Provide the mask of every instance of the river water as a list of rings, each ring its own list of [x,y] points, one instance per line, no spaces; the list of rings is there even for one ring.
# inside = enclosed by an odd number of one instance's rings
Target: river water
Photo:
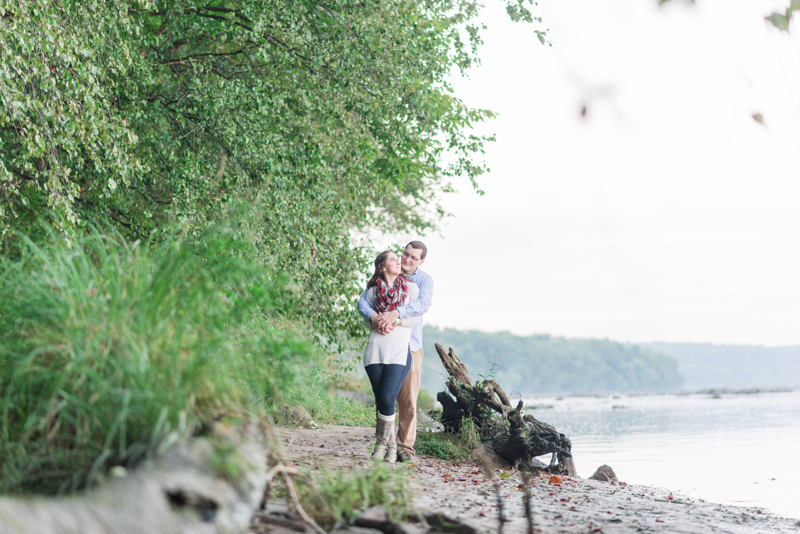
[[[527,406],[540,406],[530,412],[538,419],[553,425],[572,440],[575,463],[580,477],[590,477],[598,466],[606,464],[613,468],[620,481],[667,488],[709,501],[744,506],[757,506],[787,517],[800,518],[800,390],[791,392],[747,394],[722,394],[719,399],[706,394],[581,397],[541,397],[524,399]]]

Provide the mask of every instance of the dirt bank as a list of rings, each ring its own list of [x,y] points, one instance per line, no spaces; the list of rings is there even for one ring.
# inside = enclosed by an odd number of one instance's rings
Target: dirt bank
[[[632,485],[607,483],[577,478],[564,478],[558,483],[550,483],[550,477],[542,476],[534,479],[532,488],[536,531],[543,534],[558,533],[637,533],[641,532],[698,534],[711,533],[752,534],[757,533],[800,532],[800,521],[773,515],[762,509],[737,507],[706,502],[667,489]],[[398,465],[396,469],[407,469],[414,480],[415,504],[419,508],[437,510],[466,521],[487,533],[498,531],[499,520],[496,493],[481,471],[473,465],[457,464],[433,458],[420,457],[415,466]],[[368,465],[367,448],[373,440],[373,429],[358,427],[331,427],[318,430],[296,429],[280,429],[282,440],[291,458],[300,465],[321,465],[351,469]],[[504,533],[524,533],[527,527],[523,513],[521,476],[517,471],[498,471],[505,518]],[[578,472],[587,477],[599,466],[582,466],[576,457]]]

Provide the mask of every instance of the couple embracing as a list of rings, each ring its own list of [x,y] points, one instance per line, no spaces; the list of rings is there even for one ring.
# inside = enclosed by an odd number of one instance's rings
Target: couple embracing
[[[420,269],[427,255],[427,247],[421,241],[410,241],[399,259],[392,251],[383,251],[374,261],[375,270],[358,304],[358,310],[371,330],[363,358],[363,363],[374,393],[376,402],[376,443],[372,458],[389,462],[414,460],[415,454],[417,398],[419,393],[423,353],[422,340],[422,315],[428,311],[432,301],[433,279]],[[395,414],[395,400],[398,405],[398,415]],[[395,431],[395,419],[400,427]]]

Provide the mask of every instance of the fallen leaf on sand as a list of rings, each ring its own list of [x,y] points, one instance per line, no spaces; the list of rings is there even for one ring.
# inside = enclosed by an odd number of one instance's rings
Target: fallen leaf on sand
[[[549,480],[550,484],[560,485],[562,482],[562,476],[552,475]]]

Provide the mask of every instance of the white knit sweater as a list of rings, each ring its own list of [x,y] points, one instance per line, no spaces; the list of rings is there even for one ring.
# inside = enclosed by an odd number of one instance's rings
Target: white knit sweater
[[[369,336],[362,361],[364,366],[375,364],[391,364],[406,365],[410,342],[412,327],[419,323],[423,317],[403,319],[402,324],[395,327],[393,331],[385,335],[380,334],[378,330],[372,330]],[[408,292],[403,303],[405,305],[418,298],[419,288],[415,283],[407,282]],[[367,291],[366,298],[370,305],[374,308],[375,300],[375,285]],[[365,323],[369,329],[370,321],[366,318]]]

